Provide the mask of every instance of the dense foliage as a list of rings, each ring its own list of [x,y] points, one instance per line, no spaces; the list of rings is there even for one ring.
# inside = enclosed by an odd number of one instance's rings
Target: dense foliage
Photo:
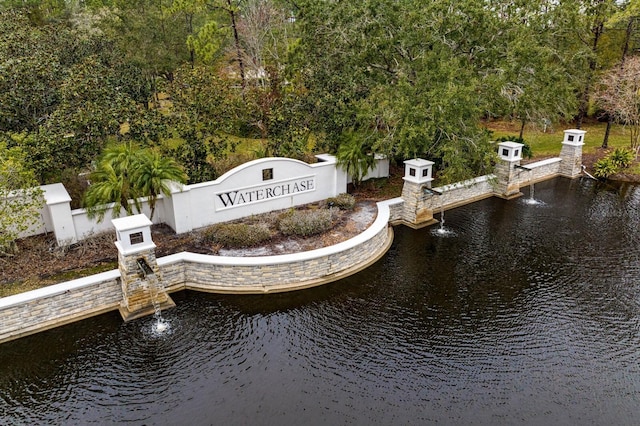
[[[112,143],[135,143],[177,160],[186,170],[190,183],[215,178],[225,171],[216,166],[235,151],[239,138],[260,138],[263,142],[256,155],[280,155],[303,159],[317,151],[333,152],[358,182],[372,154],[383,154],[398,160],[420,156],[437,162],[439,179],[451,181],[488,171],[494,158],[494,146],[482,122],[502,116],[522,123],[547,123],[578,117],[577,124],[598,106],[592,92],[601,75],[634,54],[640,2],[605,0],[528,1],[486,0],[362,0],[357,2],[326,0],[96,0],[77,2],[58,0],[7,1],[0,3],[0,136],[8,148],[17,147],[25,154],[26,165],[41,183],[54,182],[96,170],[96,158]],[[630,122],[619,108],[602,103],[610,117]]]
[[[131,216],[135,207],[137,214],[141,212],[141,198],[146,196],[150,209],[150,219],[153,219],[157,200],[160,195],[171,196],[171,182],[185,183],[187,178],[182,168],[175,160],[163,156],[156,150],[140,147],[132,143],[124,143],[107,147],[90,176],[92,183],[85,193],[84,204],[90,216],[102,220],[110,208],[114,217],[118,217],[122,208]],[[112,208],[111,203],[115,203]]]
[[[4,143],[0,143],[0,256],[14,253],[17,248],[15,241],[21,233],[29,229],[39,221],[41,209],[44,205],[43,192],[36,184],[32,171],[24,167],[24,153],[18,148],[7,148]]]

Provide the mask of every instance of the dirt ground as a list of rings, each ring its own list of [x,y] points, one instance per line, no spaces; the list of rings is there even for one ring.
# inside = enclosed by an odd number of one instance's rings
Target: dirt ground
[[[18,253],[10,257],[0,257],[0,297],[117,268],[117,250],[114,244],[116,234],[109,232],[64,248],[58,247],[53,234],[41,235],[18,240]],[[307,238],[275,236],[270,242],[259,247],[244,248],[240,250],[229,250],[207,244],[202,237],[202,232],[196,231],[178,235],[167,225],[153,225],[152,230],[152,238],[157,247],[155,254],[159,257],[183,251],[230,256],[255,256],[291,253],[309,250],[338,243],[354,236],[366,229],[375,218],[376,213],[375,202],[381,200],[398,196],[402,185],[402,176],[398,174],[383,183],[365,183],[359,188],[349,191],[357,198],[356,208],[352,211],[334,211],[334,227],[323,234]],[[264,220],[273,220],[273,213],[271,218],[265,216]],[[396,193],[390,194],[390,186]]]

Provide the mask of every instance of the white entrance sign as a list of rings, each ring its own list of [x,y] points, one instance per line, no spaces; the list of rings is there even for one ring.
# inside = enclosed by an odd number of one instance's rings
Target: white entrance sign
[[[228,208],[232,208],[244,206],[248,204],[263,202],[268,200],[285,197],[306,192],[315,191],[316,187],[315,180],[315,176],[308,176],[300,178],[286,181],[275,182],[268,185],[264,185],[242,188],[235,190],[217,193],[216,206],[216,212]]]
[[[176,187],[172,192],[172,196],[163,200],[164,209],[163,220],[179,234],[216,223],[228,221],[256,214],[285,209],[319,201],[344,193],[347,189],[347,176],[344,170],[337,166],[335,157],[322,155],[317,163],[310,164],[297,160],[285,158],[267,158],[255,160],[244,164],[224,174],[214,181]]]
[[[182,233],[206,226],[243,217],[320,201],[346,192],[349,179],[344,169],[338,166],[334,156],[327,154],[316,155],[318,162],[310,164],[289,158],[267,158],[251,161],[235,168],[213,181],[187,185],[172,184],[172,197],[160,197],[157,201],[153,222],[167,224],[177,233]],[[60,246],[76,242],[96,233],[114,230],[110,219],[99,222],[89,217],[85,209],[70,209],[71,198],[61,183],[43,186],[46,203],[41,212],[42,221],[20,236],[24,237],[53,231]],[[367,178],[388,177],[389,163],[386,158],[376,156],[376,165],[367,173]],[[147,199],[139,199],[143,214],[150,217],[150,208]],[[112,217],[109,209],[104,217]]]

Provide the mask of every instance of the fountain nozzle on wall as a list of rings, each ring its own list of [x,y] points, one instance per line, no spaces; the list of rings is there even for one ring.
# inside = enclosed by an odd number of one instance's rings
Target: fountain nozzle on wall
[[[174,307],[175,304],[164,288],[155,255],[155,245],[152,240],[150,228],[152,223],[145,215],[141,214],[122,218],[113,219],[112,222],[116,230],[117,240],[115,244],[118,249],[118,261],[121,278],[121,283],[123,298],[119,310],[124,320],[128,321],[145,316],[156,314],[162,310]]]

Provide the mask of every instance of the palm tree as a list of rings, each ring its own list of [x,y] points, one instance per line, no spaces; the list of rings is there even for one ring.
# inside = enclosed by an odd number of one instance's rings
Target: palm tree
[[[149,206],[151,210],[150,217],[152,221],[154,214],[157,200],[161,193],[170,197],[171,191],[169,185],[169,181],[179,182],[184,184],[187,180],[187,175],[179,164],[173,158],[164,157],[156,150],[147,149],[140,152],[136,159],[136,163],[132,173],[132,180],[141,194],[148,197]]]
[[[113,217],[118,217],[122,208],[129,214],[133,214],[133,206],[139,213],[142,207],[140,197],[148,197],[152,219],[155,211],[156,201],[160,194],[170,195],[169,180],[185,183],[187,176],[179,164],[174,159],[162,157],[159,152],[149,149],[141,149],[135,144],[131,142],[107,147],[90,177],[92,183],[85,194],[84,204],[88,211],[90,217],[97,217],[101,222],[111,203],[115,203],[113,209]]]
[[[369,149],[361,138],[354,132],[348,132],[343,135],[343,143],[341,143],[336,154],[337,163],[344,168],[347,173],[351,177],[354,186],[358,186],[362,179],[375,164],[375,159],[374,155],[368,153]]]
[[[126,182],[125,175],[118,172],[118,167],[107,161],[101,161],[95,171],[91,173],[90,178],[91,183],[84,196],[84,205],[88,211],[89,217],[97,217],[99,221],[102,221],[108,208],[110,203],[114,203],[113,210],[113,217],[119,216],[122,207],[128,214],[132,214],[132,208],[129,202],[129,196],[131,195],[130,184]]]

